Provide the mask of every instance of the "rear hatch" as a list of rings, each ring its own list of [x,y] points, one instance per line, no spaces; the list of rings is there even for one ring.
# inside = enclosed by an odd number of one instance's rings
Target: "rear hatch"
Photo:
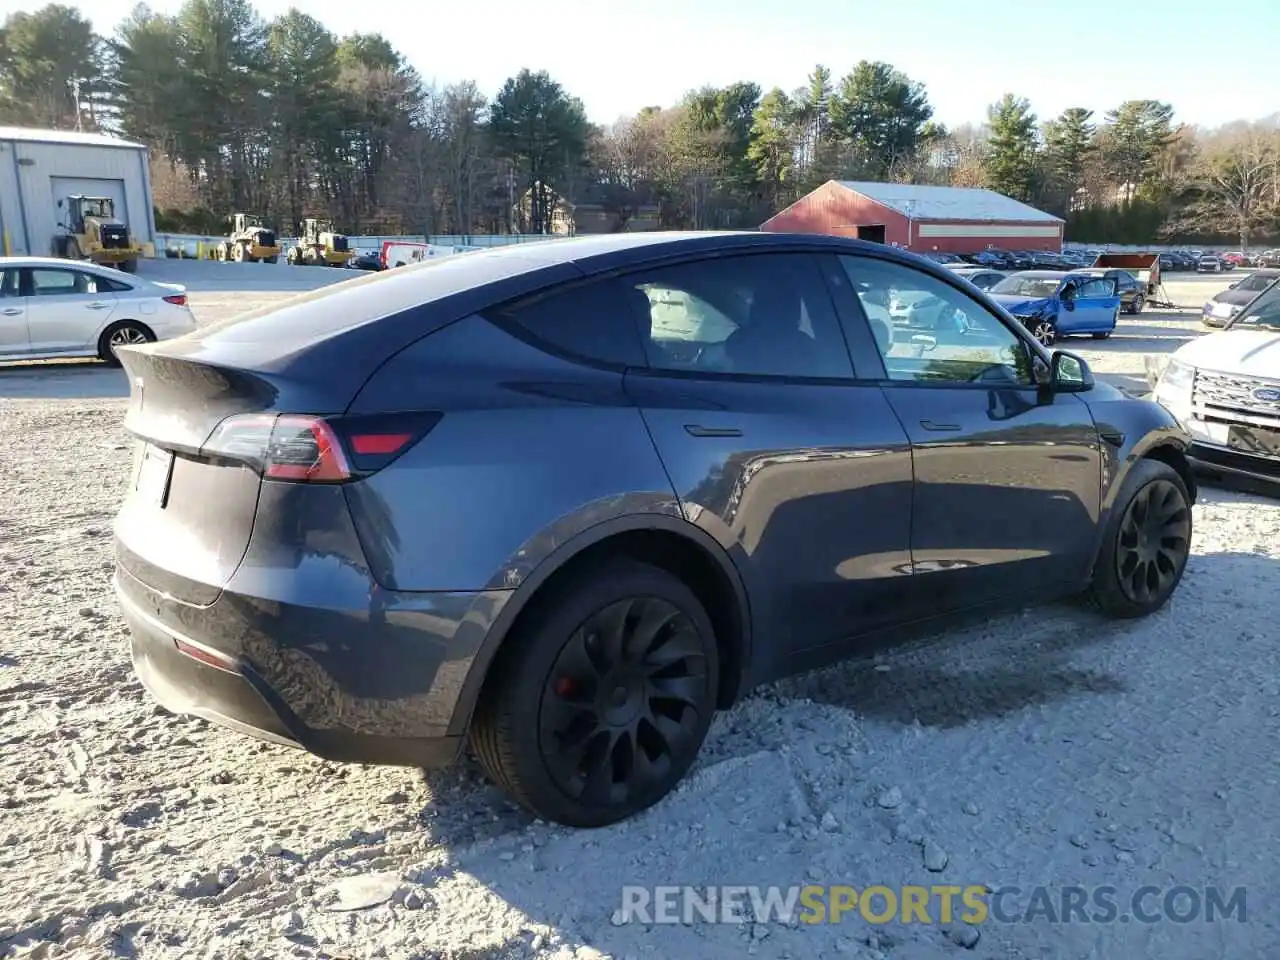
[[[126,497],[115,525],[119,566],[144,583],[185,603],[211,604],[235,572],[249,546],[262,482],[345,482],[336,464],[359,471],[378,468],[378,457],[391,452],[388,437],[412,438],[420,423],[396,421],[392,433],[381,437],[368,424],[343,421],[342,414],[374,371],[399,350],[493,299],[485,289],[504,281],[514,295],[579,273],[569,263],[547,270],[538,254],[502,251],[500,255],[459,257],[345,281],[239,317],[205,326],[184,336],[118,352],[131,387],[125,428],[138,439]],[[365,456],[351,449],[346,428],[363,430]]]

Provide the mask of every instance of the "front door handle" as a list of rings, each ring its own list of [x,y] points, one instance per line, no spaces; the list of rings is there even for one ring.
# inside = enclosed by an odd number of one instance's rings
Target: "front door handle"
[[[99,310],[108,308],[111,305],[105,302],[97,301],[99,302],[94,302],[87,305],[87,309]]]
[[[10,316],[14,316],[22,314],[22,310],[18,308],[7,308],[3,311],[3,315]]]
[[[952,432],[961,430],[961,424],[939,422],[927,419],[922,419],[919,424],[926,430],[940,432]]]
[[[699,438],[721,438],[742,437],[742,432],[739,428],[727,427],[707,427],[695,424],[687,424],[684,428],[691,436]]]

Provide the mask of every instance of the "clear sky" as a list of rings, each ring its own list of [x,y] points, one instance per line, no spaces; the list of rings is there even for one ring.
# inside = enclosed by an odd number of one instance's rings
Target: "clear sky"
[[[596,0],[436,0],[422,4],[406,0],[310,0],[300,6],[336,33],[383,32],[428,81],[441,85],[471,78],[490,96],[519,68],[546,69],[585,104],[591,120],[605,124],[649,104],[671,105],[692,87],[746,80],[789,90],[801,86],[815,63],[825,63],[838,78],[860,59],[885,59],[927,86],[937,119],[950,125],[982,120],[987,105],[1009,91],[1028,97],[1041,117],[1049,117],[1072,105],[1103,111],[1124,99],[1153,98],[1173,103],[1180,121],[1207,125],[1280,113],[1280,0],[1234,0],[1218,3],[1140,0],[1031,0],[1027,3],[967,4],[953,0]],[[102,33],[110,33],[132,4],[61,0],[81,9]],[[299,4],[283,0],[258,0],[256,6],[267,19]],[[43,5],[25,0],[0,0],[0,15]],[[150,0],[153,10],[176,12],[182,0]]]

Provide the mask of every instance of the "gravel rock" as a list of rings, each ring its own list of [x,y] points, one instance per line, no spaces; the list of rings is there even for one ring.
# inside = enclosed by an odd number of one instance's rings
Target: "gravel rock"
[[[922,857],[924,866],[931,872],[940,872],[946,868],[949,860],[948,856],[941,846],[932,840],[926,839],[922,846]]]
[[[884,791],[877,797],[876,802],[878,806],[884,809],[896,809],[903,803],[903,796],[900,788],[896,786],[892,786]]]
[[[975,949],[981,937],[981,932],[977,926],[964,924],[952,927],[949,931],[949,938],[955,944],[969,950]]]

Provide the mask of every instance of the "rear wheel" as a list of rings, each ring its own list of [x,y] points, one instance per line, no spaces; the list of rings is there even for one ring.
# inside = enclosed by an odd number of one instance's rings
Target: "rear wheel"
[[[1153,613],[1166,603],[1180,582],[1189,556],[1192,536],[1191,498],[1182,477],[1168,464],[1153,460],[1141,460],[1133,466],[1108,520],[1089,590],[1090,599],[1105,614],[1114,618],[1135,618]]]
[[[120,366],[120,361],[114,352],[117,347],[139,345],[156,341],[156,335],[145,325],[133,320],[115,322],[106,328],[100,337],[98,351],[100,358],[109,366]]]
[[[718,665],[713,627],[702,605],[683,582],[660,569],[630,561],[619,561],[585,574],[544,599],[508,644],[486,686],[470,731],[472,748],[490,777],[516,801],[543,819],[580,827],[602,826],[622,820],[660,801],[683,778],[703,742],[715,709]]]
[[[290,265],[299,265],[301,261],[301,252],[299,248],[295,246],[288,249],[286,256],[286,262]]]
[[[1134,300],[1131,305],[1129,312],[1134,315],[1138,315],[1141,314],[1145,306],[1145,300],[1142,295],[1138,295]]]

